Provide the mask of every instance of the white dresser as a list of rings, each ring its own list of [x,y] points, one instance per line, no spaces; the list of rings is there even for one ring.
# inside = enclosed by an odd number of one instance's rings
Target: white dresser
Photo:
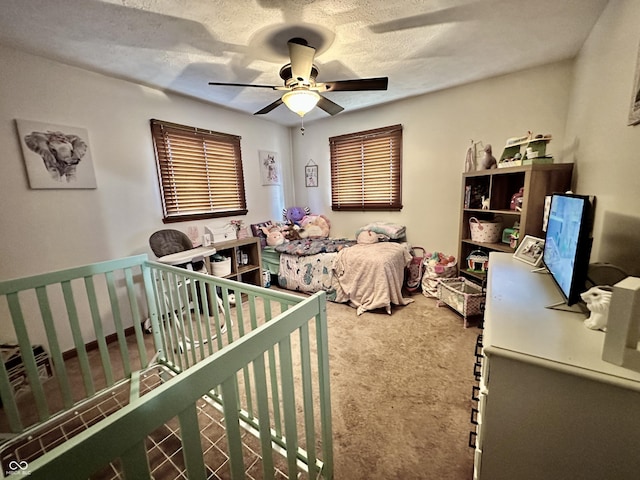
[[[504,253],[492,253],[489,262],[488,289],[482,346],[478,369],[480,386],[476,411],[472,412],[472,421],[477,424],[472,439],[475,444],[474,478],[484,480],[605,480],[640,479],[640,373],[601,361],[604,333],[590,330],[583,326],[584,315],[544,308],[562,299],[549,274],[531,272],[531,267]]]

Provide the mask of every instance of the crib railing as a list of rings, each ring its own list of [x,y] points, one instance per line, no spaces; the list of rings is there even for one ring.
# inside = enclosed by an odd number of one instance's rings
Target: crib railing
[[[274,478],[274,452],[284,453],[290,479],[301,470],[310,478],[332,478],[333,472],[325,297],[323,293],[307,298],[222,279],[148,261],[146,255],[12,281],[0,283],[0,295],[4,296],[20,348],[30,392],[38,410],[38,423],[48,420],[53,414],[44,385],[54,381],[62,396],[63,412],[76,407],[100,391],[108,389],[151,363],[149,350],[157,362],[177,374],[171,380],[139,398],[133,397],[127,406],[29,464],[29,473],[36,478],[86,478],[117,457],[126,478],[151,478],[144,445],[146,436],[168,420],[177,417],[188,478],[206,478],[195,405],[204,396],[223,414],[232,478],[244,478],[245,465],[240,428],[250,431],[259,439],[263,478]],[[6,368],[0,365],[0,395],[10,428],[15,432],[24,431],[20,408]],[[62,330],[73,338],[77,364],[83,379],[84,397],[78,400],[69,382],[68,360],[60,340]],[[32,348],[38,328],[46,332],[45,341],[38,337],[37,342],[46,345],[56,377],[42,383]],[[106,337],[118,343],[118,368],[114,368]],[[142,327],[145,318],[152,329],[154,347],[150,351]],[[104,377],[97,385],[90,366],[99,360]],[[86,344],[93,340],[98,354],[90,358]],[[65,305],[61,309],[51,297]],[[38,309],[29,303],[35,298]]]

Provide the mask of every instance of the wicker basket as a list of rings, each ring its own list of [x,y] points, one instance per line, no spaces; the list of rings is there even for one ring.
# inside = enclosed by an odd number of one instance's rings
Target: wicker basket
[[[462,277],[450,279],[439,279],[437,287],[438,306],[447,305],[463,316],[465,329],[468,325],[468,318],[484,314],[485,294],[480,286]]]

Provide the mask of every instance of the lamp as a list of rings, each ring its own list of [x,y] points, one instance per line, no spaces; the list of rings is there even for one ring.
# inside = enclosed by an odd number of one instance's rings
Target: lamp
[[[286,93],[282,96],[282,100],[290,110],[302,117],[316,106],[321,97],[317,92],[305,89],[296,89],[298,90],[293,90]]]

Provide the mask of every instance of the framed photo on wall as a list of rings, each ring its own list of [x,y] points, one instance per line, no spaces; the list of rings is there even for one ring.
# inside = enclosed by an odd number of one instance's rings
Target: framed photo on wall
[[[91,150],[88,139],[88,133],[86,129],[79,127],[66,126],[43,122],[17,119],[16,123],[30,187],[34,189],[93,189],[97,188]]]
[[[280,185],[281,179],[281,170],[277,152],[265,151],[259,150],[259,157],[262,185]]]
[[[306,187],[318,187],[318,166],[314,164],[312,165],[305,165],[305,183]]]
[[[526,235],[518,247],[514,255],[515,258],[528,264],[537,267],[542,262],[545,240],[540,238],[534,237],[530,235]]]

